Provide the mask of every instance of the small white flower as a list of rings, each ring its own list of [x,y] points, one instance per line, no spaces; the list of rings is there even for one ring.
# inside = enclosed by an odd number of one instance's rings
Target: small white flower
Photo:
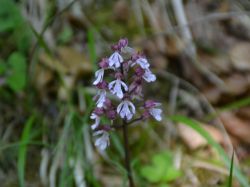
[[[144,72],[143,78],[148,82],[154,82],[156,80],[156,76],[148,69],[145,69],[145,74]]]
[[[132,118],[135,113],[135,107],[132,102],[128,101],[129,100],[125,100],[123,101],[118,105],[117,109],[117,113],[120,114],[121,118],[126,118],[128,120],[132,119]]]
[[[128,89],[127,85],[122,81],[120,79],[116,79],[118,80],[115,80],[109,83],[108,87],[112,94],[117,95],[117,97],[121,99],[123,98],[123,95],[122,86],[126,92]]]
[[[115,68],[119,68],[122,62],[123,62],[123,58],[117,51],[113,53],[109,58],[109,65],[110,67],[114,66]]]
[[[141,57],[137,59],[135,63],[141,66],[142,69],[148,69],[150,65],[147,60],[148,59],[144,58]]]
[[[106,91],[104,90],[100,90],[98,94],[99,98],[96,103],[98,108],[102,108],[103,107],[106,100]]]
[[[95,123],[91,125],[91,129],[93,130],[97,128],[99,125],[100,121],[100,117],[94,113],[92,113],[90,117],[91,119],[95,120]]]
[[[98,83],[102,82],[104,74],[104,69],[100,69],[96,71],[95,74],[96,79],[93,83],[93,85],[97,85]]]
[[[106,149],[110,144],[109,136],[108,132],[101,130],[100,130],[96,132],[95,131],[94,136],[101,135],[100,137],[95,140],[95,145],[98,149],[102,151]]]
[[[155,108],[151,108],[150,110],[149,108],[149,112],[157,121],[161,121],[162,119],[161,115],[162,111],[161,109]]]

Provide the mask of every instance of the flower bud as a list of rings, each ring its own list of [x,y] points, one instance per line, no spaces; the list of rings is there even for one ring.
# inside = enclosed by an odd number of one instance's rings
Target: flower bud
[[[108,58],[103,58],[99,63],[99,67],[105,69],[103,68],[108,68],[109,67],[109,63]]]

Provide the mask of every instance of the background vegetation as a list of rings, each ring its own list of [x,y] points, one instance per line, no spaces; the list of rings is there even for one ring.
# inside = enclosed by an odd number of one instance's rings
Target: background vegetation
[[[149,121],[130,128],[129,133],[131,148],[133,173],[136,185],[140,187],[159,187],[176,186],[180,187],[239,186],[249,187],[250,176],[250,63],[250,20],[249,15],[250,3],[246,0],[204,0],[200,1],[190,0],[138,0],[132,1],[120,0],[116,1],[84,0],[0,0],[0,157],[0,187],[30,186],[67,187],[105,186],[110,187],[127,186],[126,172],[123,165],[124,151],[120,132],[112,133],[111,146],[105,153],[98,152],[93,145],[92,133],[90,129],[91,122],[89,117],[94,105],[92,98],[96,91],[92,86],[93,76],[100,58],[109,54],[111,45],[124,37],[129,38],[129,45],[144,51],[157,75],[157,81],[150,87],[145,87],[147,97],[163,102],[164,120],[160,123]]]

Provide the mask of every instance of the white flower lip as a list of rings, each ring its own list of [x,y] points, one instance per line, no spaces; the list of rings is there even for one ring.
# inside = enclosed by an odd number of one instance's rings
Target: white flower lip
[[[156,80],[156,76],[148,69],[145,69],[145,72],[143,76],[143,79],[148,82],[154,82]]]
[[[96,79],[93,83],[93,85],[97,85],[98,83],[102,82],[104,74],[104,69],[100,69],[96,71],[95,74]]]
[[[99,94],[99,98],[96,103],[98,108],[102,108],[103,107],[106,100],[106,91],[105,90],[101,90],[100,92],[99,90],[98,96]]]
[[[137,59],[135,63],[141,66],[142,69],[148,69],[150,65],[147,60],[146,58],[141,57]]]
[[[135,113],[135,107],[132,102],[128,101],[129,100],[125,100],[123,101],[118,105],[117,109],[117,113],[120,114],[121,118],[124,118],[122,119],[126,118],[128,120],[132,119],[132,118]]]
[[[161,121],[162,119],[161,115],[162,111],[162,110],[157,108],[153,108],[149,110],[149,112],[157,121]]]
[[[124,61],[122,56],[116,51],[109,57],[108,61],[109,59],[109,66],[112,67],[114,66],[115,68],[119,68],[122,62]]]
[[[122,86],[126,92],[128,89],[127,85],[122,81],[120,79],[116,79],[118,80],[115,80],[109,83],[108,87],[112,94],[116,95],[118,98],[122,99],[124,94],[123,95]]]
[[[99,126],[100,122],[100,117],[94,113],[92,113],[90,117],[90,118],[95,120],[95,123],[91,125],[91,129],[93,130],[97,128]]]
[[[94,134],[94,136],[101,135],[100,137],[95,140],[95,145],[99,150],[103,151],[110,145],[109,134],[108,132],[101,130],[97,131]]]

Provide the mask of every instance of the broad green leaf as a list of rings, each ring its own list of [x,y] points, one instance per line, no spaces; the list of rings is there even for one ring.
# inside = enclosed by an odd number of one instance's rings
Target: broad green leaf
[[[165,184],[161,184],[157,187],[169,187],[169,185]]]
[[[172,163],[173,163],[173,158],[171,153],[169,152],[164,152],[160,154],[154,156],[153,161],[154,165],[159,167],[156,168],[160,168],[162,167],[161,171],[162,171],[161,181],[165,181],[168,182],[174,180],[180,176],[181,174],[181,172],[174,167]]]
[[[15,29],[12,36],[16,43],[17,49],[22,53],[27,53],[30,47],[31,42],[32,34],[31,30],[26,23],[23,23],[21,26]]]
[[[6,68],[6,63],[2,60],[0,60],[0,75],[2,75],[6,72],[7,66]]]
[[[161,169],[154,166],[146,166],[142,167],[141,171],[141,175],[145,178],[150,182],[155,183],[160,181],[162,176],[162,171]]]
[[[182,175],[181,171],[176,169],[175,167],[171,166],[169,168],[168,166],[166,173],[163,175],[162,180],[162,181],[166,181],[167,182],[172,181],[178,178]]]
[[[19,26],[21,23],[22,25],[22,18],[19,10],[16,4],[11,0],[0,0],[0,33],[2,32],[6,32],[12,30],[13,30]]]
[[[65,27],[59,35],[58,38],[59,43],[60,43],[64,44],[69,42],[72,38],[73,36],[73,32],[71,28],[72,27]]]
[[[150,182],[154,183],[161,182],[169,182],[174,180],[181,176],[181,171],[177,170],[173,165],[173,158],[171,153],[169,152],[162,152],[164,153],[160,153],[153,156],[152,160],[152,164],[150,165],[145,166],[141,168],[141,175],[145,178]]]
[[[20,91],[21,90],[25,87],[26,83],[26,70],[27,68],[26,61],[22,54],[18,53],[14,53],[9,57],[8,62],[8,64],[10,68],[10,72],[7,78],[7,83],[12,90],[16,92]]]

